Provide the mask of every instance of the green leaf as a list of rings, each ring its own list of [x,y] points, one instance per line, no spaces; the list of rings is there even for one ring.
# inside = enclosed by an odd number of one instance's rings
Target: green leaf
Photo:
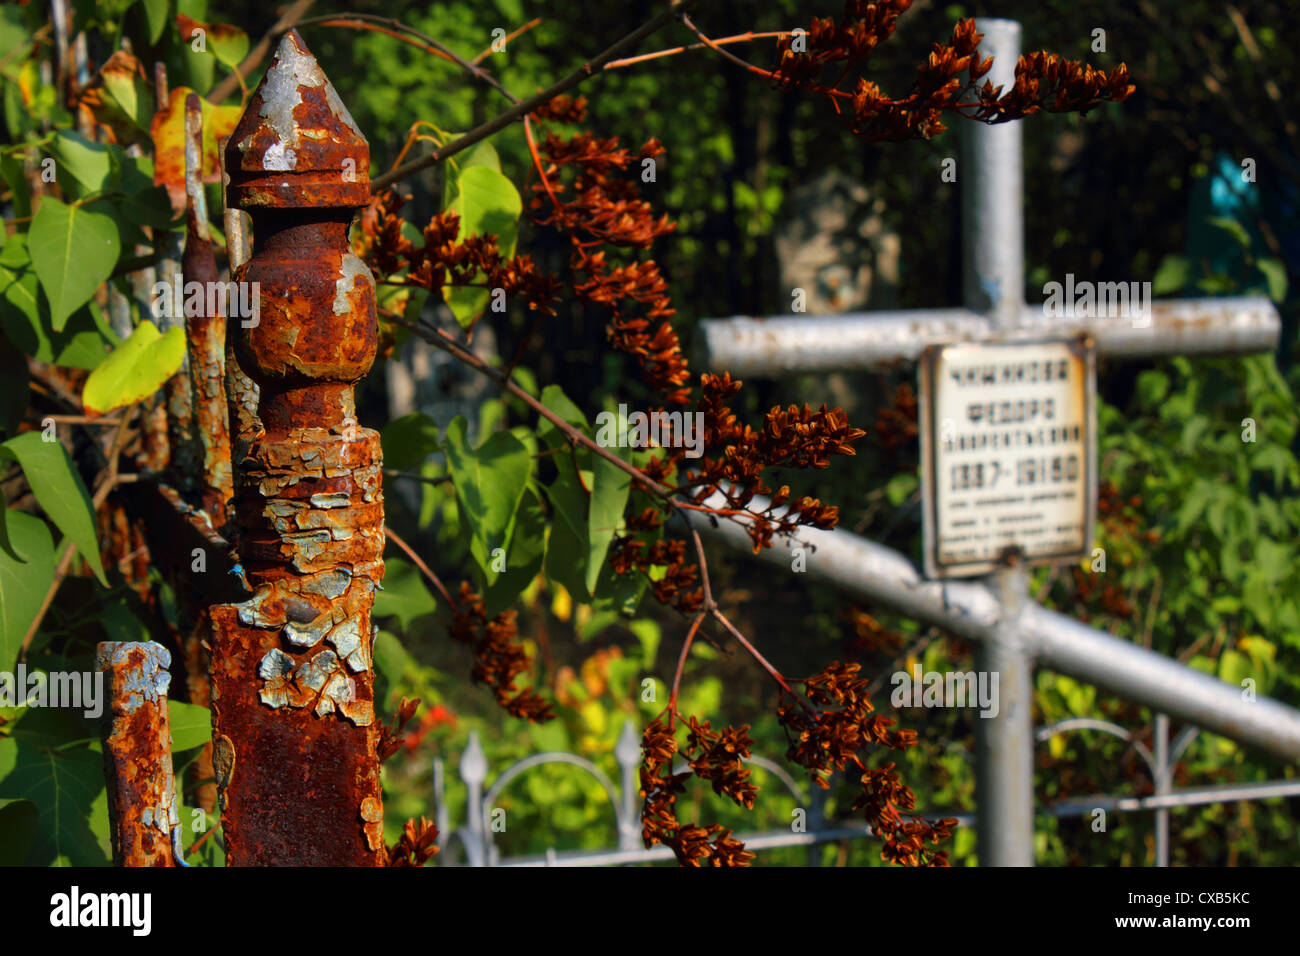
[[[37,276],[50,304],[54,331],[61,331],[69,316],[92,297],[99,285],[108,278],[118,260],[121,248],[117,227],[109,216],[68,205],[46,196],[35,216],[29,234],[28,247]]]
[[[495,581],[498,572],[493,567],[494,553],[498,547],[508,553],[513,522],[531,471],[531,460],[526,446],[510,432],[495,432],[477,449],[471,450],[466,439],[466,420],[459,415],[447,428],[444,445],[462,519],[468,525],[471,535],[471,552],[478,562],[489,585]]]
[[[629,622],[627,626],[635,634],[642,646],[642,659],[641,663],[643,670],[649,671],[653,670],[660,641],[662,634],[660,626],[657,622],[647,619],[643,619]]]
[[[61,334],[56,334],[51,341],[55,353],[53,361],[56,365],[90,371],[99,367],[108,356],[109,349],[103,337],[99,332],[89,310],[82,308],[71,317]]]
[[[250,42],[247,34],[236,27],[225,24],[209,24],[207,42],[217,60],[224,65],[232,69],[236,67],[248,53]]]
[[[588,519],[589,554],[585,575],[585,581],[588,592],[594,594],[599,576],[610,544],[615,533],[623,524],[623,514],[629,495],[631,479],[629,474],[604,458],[593,455],[593,479]]]
[[[44,331],[37,290],[38,282],[27,248],[28,237],[24,234],[15,234],[7,239],[0,253],[0,318],[6,333],[19,348],[42,361],[49,361],[52,357],[48,344],[48,336]],[[45,347],[43,356],[38,353],[42,343]]]
[[[1240,687],[1245,679],[1255,679],[1257,686],[1259,682],[1251,659],[1246,655],[1233,650],[1226,650],[1219,659],[1219,676],[1221,680]]]
[[[151,88],[143,78],[133,71],[109,69],[100,72],[105,90],[127,118],[145,133],[149,131],[154,109],[154,99]]]
[[[1143,372],[1138,376],[1137,387],[1138,396],[1143,406],[1149,408],[1156,408],[1169,392],[1170,384],[1168,376],[1162,371],[1155,369],[1151,369]]]
[[[0,799],[0,866],[10,867],[23,865],[34,841],[39,820],[39,813],[35,804],[29,800],[21,799]]]
[[[172,752],[176,753],[201,746],[211,739],[211,716],[208,708],[188,703],[172,700],[168,698],[168,717],[172,740]]]
[[[592,597],[591,606],[594,612],[611,611],[618,617],[626,618],[634,616],[649,582],[644,574],[635,572],[619,575],[607,561],[602,567]],[[658,537],[662,530],[657,528],[654,537]]]
[[[1256,266],[1264,275],[1268,290],[1269,297],[1276,303],[1281,304],[1286,297],[1288,284],[1285,266],[1280,260],[1273,258],[1265,258],[1256,261]]]
[[[373,657],[376,674],[384,678],[390,687],[402,681],[407,675],[418,669],[418,663],[397,637],[387,632],[381,630],[376,637],[373,652]]]
[[[147,625],[137,617],[124,600],[107,603],[100,614],[99,623],[105,633],[107,640],[117,642],[146,642],[152,640]]]
[[[13,153],[0,154],[0,176],[10,188],[14,216],[25,219],[30,217],[31,212],[29,187],[27,183],[21,158]],[[16,223],[18,234],[25,234],[25,223]],[[7,90],[16,84],[3,84]],[[5,10],[14,9],[5,6]]]
[[[1162,260],[1153,278],[1152,287],[1153,294],[1157,296],[1173,294],[1183,289],[1186,285],[1190,276],[1190,265],[1186,257],[1175,255],[1167,255]]]
[[[402,559],[393,558],[385,561],[385,573],[383,581],[383,590],[376,594],[373,610],[375,617],[397,617],[406,630],[416,618],[436,611],[436,600],[425,585],[420,572],[415,566]]]
[[[148,38],[150,44],[156,44],[161,36],[168,23],[169,0],[142,0],[142,6],[144,11]]]
[[[73,132],[62,130],[57,132],[48,149],[55,160],[55,174],[64,191],[73,198],[79,198],[112,190],[120,182],[121,172],[113,151],[114,147],[91,141]],[[79,188],[70,191],[69,175]]]
[[[25,861],[27,865],[102,866],[108,863],[89,824],[91,808],[96,797],[104,788],[104,766],[101,754],[85,747],[61,751],[42,749],[18,742],[15,766],[0,783],[0,798],[30,800],[39,809],[39,818],[32,847]]]
[[[519,217],[522,211],[522,201],[513,183],[498,171],[486,165],[475,165],[462,169],[457,185],[457,195],[448,207],[461,217],[457,240],[462,241],[470,235],[496,235],[498,248],[503,258],[508,259],[514,255]],[[461,327],[468,327],[487,305],[492,291],[485,288],[448,286],[443,288],[446,300]],[[475,281],[482,281],[481,272]]]
[[[899,507],[911,496],[918,486],[919,482],[916,473],[907,470],[896,475],[886,484],[885,489],[886,496],[890,504],[894,507]]]
[[[175,327],[161,335],[151,321],[144,319],[122,346],[111,352],[107,359],[93,371],[86,382],[83,394],[83,403],[88,414],[102,414],[141,400],[151,395],[181,367],[185,354],[185,334],[183,328]]]
[[[542,567],[546,541],[546,522],[537,494],[527,489],[519,508],[507,558],[506,569],[486,591],[483,598],[490,618],[508,607],[533,580]]]
[[[21,352],[39,361],[77,368],[92,369],[102,361],[106,353],[104,342],[88,310],[80,309],[73,314],[60,333],[52,330],[47,307],[38,293],[38,280],[27,249],[27,235],[15,234],[9,238],[0,253],[0,329]]]
[[[0,9],[0,56],[7,60],[12,53],[21,46],[25,46],[32,41],[30,34],[25,25],[24,11],[14,6],[6,6]]]
[[[101,584],[108,585],[99,553],[94,512],[89,494],[69,455],[60,442],[44,440],[42,433],[28,432],[0,443],[0,456],[12,457],[22,468],[35,497],[50,519],[73,544],[95,573]]]
[[[440,450],[437,425],[429,416],[419,412],[414,412],[389,422],[381,431],[381,442],[385,467],[401,471],[415,471],[429,455]]]
[[[579,481],[589,487],[593,475],[590,471],[576,472],[571,460],[559,455],[555,461],[558,472],[556,479],[545,490],[555,516],[550,528],[545,559],[545,570],[548,578],[564,587],[575,601],[585,602],[591,599],[586,586],[586,567],[590,554],[587,495]]]
[[[20,561],[0,549],[0,670],[13,670],[23,638],[40,608],[53,581],[55,560],[53,540],[47,525],[38,517],[10,509],[5,515],[9,540]]]
[[[1243,250],[1249,250],[1251,243],[1249,235],[1244,227],[1233,219],[1226,217],[1210,217],[1205,220],[1208,224],[1229,234]]]
[[[547,385],[541,395],[541,403],[561,419],[584,433],[589,433],[590,429],[584,414],[564,393],[558,385]],[[549,449],[554,450],[566,444],[568,439],[560,429],[547,418],[539,417],[538,434]],[[579,460],[584,463],[589,452],[585,449],[579,449]]]

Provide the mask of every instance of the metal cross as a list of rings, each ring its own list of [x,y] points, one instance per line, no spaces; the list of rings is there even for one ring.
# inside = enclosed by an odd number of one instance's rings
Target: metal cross
[[[1085,333],[1094,340],[1098,356],[1119,357],[1207,354],[1218,355],[1273,351],[1280,337],[1280,317],[1269,299],[1248,297],[1153,302],[1149,316],[1058,317],[1024,301],[1022,130],[1019,121],[1002,124],[963,123],[963,308],[902,310],[815,317],[736,318],[701,322],[704,366],[744,378],[865,369],[887,362],[918,359],[927,347],[940,344],[1060,338]],[[1247,714],[1224,684],[1217,688],[1182,673],[1178,665],[1148,653],[1137,655],[1081,625],[1071,628],[1028,600],[1024,566],[997,571],[984,588],[919,581],[898,555],[844,533],[811,535],[822,542],[836,541],[832,562],[853,553],[858,574],[837,567],[825,575],[898,610],[979,637],[976,669],[1001,673],[1001,707],[996,717],[977,720],[978,848],[983,865],[1033,865],[1033,799],[1032,652],[1045,657],[1060,669],[1121,691],[1154,707],[1194,718],[1204,725],[1243,729],[1228,718]],[[979,18],[980,54],[995,57],[989,80],[1009,89],[1020,50],[1020,23],[1011,20]],[[1295,751],[1300,715],[1273,702],[1268,702],[1273,736],[1261,725],[1245,734],[1279,752]],[[879,575],[875,588],[848,579],[868,575],[868,561]],[[1107,662],[1085,662],[1083,650],[1108,652]],[[989,591],[997,600],[996,614],[985,614]],[[748,543],[748,535],[723,532],[720,536]],[[958,624],[954,606],[968,614]],[[1250,712],[1252,726],[1265,715]],[[1167,692],[1177,684],[1182,696]]]

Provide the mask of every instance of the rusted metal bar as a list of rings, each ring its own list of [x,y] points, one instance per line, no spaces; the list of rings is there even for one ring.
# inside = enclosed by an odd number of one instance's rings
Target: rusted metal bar
[[[373,693],[371,605],[383,571],[383,508],[379,435],[356,424],[354,385],[370,370],[377,348],[374,282],[363,262],[351,253],[346,232],[356,209],[369,201],[369,146],[296,31],[283,37],[273,61],[231,137],[226,156],[229,204],[250,211],[257,248],[233,279],[257,285],[260,295],[259,323],[241,331],[236,351],[240,365],[260,387],[258,414],[263,429],[238,467],[236,503],[239,553],[253,596],[239,605],[215,606],[212,675],[215,759],[228,860],[233,865],[381,865],[385,857]]]
[[[258,387],[241,368],[235,350],[239,328],[228,324],[225,358],[225,385],[233,460],[238,461],[245,457],[253,439],[262,429],[257,417]],[[228,177],[225,164],[228,138],[222,138],[218,143],[223,185],[223,214],[227,247],[227,256],[231,275],[248,260],[250,243],[247,216],[241,209],[231,206],[227,193]]]
[[[180,822],[175,792],[167,701],[171,656],[163,646],[152,642],[102,642],[96,647],[95,670],[106,675],[110,704],[105,717],[103,744],[114,865],[132,867],[176,866],[175,854],[180,838]]]
[[[179,371],[166,381],[163,388],[166,403],[167,443],[168,464],[175,466],[179,483],[184,490],[190,490],[196,479],[200,466],[201,455],[194,431],[193,397],[189,377],[189,358],[187,354]],[[176,231],[159,230],[154,239],[159,252],[158,271],[160,281],[170,284],[180,282],[184,240]],[[166,67],[160,62],[155,64],[155,90],[156,110],[166,109],[168,104],[168,87]],[[160,329],[165,332],[174,327],[184,327],[184,314],[172,314],[175,310],[168,305],[157,318]],[[167,297],[167,302],[175,302],[174,294]],[[155,453],[160,450],[155,440]]]
[[[218,529],[225,526],[227,506],[233,497],[231,448],[224,383],[224,357],[227,321],[234,297],[232,293],[219,295],[186,296],[186,332],[196,432],[203,452],[201,494],[202,504]],[[226,292],[226,286],[218,284],[218,276],[208,225],[207,205],[202,182],[202,119],[200,98],[191,92],[185,103],[187,227],[183,272],[187,288],[197,282],[206,290]],[[201,308],[193,311],[189,305],[191,301],[201,302]],[[226,312],[222,311],[217,302],[226,303]]]

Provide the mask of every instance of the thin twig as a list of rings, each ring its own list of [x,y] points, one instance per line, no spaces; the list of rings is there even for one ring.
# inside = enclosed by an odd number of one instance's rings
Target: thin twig
[[[391,527],[385,526],[385,536],[404,551],[417,567],[433,584],[439,592],[449,607],[453,607],[455,603],[446,588],[437,576],[420,557],[409,544],[404,541]]]
[[[612,61],[605,64],[604,69],[608,71],[690,51],[710,48],[708,43],[699,42]],[[712,40],[715,46],[746,42],[764,38],[781,38],[791,35],[791,31],[750,32]]]
[[[385,477],[411,480],[424,483],[431,485],[440,485],[451,481],[450,475],[433,477],[410,472],[404,472],[391,469],[384,469],[383,473]]]
[[[492,379],[562,431],[570,440],[581,445],[627,473],[640,484],[664,498],[669,498],[675,491],[652,479],[643,472],[602,447],[548,408],[496,368],[490,365],[458,343],[444,330],[398,319],[397,323],[413,330],[422,338],[452,355],[476,370]]]
[[[669,722],[669,730],[673,728],[677,711],[676,707],[681,679],[683,675],[685,664],[694,640],[705,618],[705,613],[701,612],[694,618],[680,652],[672,684],[668,706]]]
[[[314,4],[315,0],[296,0],[263,36],[252,50],[238,65],[232,74],[226,77],[213,88],[206,98],[210,103],[219,103],[242,86],[244,79],[256,69],[282,34],[293,28]]]
[[[501,41],[503,49],[510,42],[529,30],[541,24],[542,18],[536,18],[528,23],[505,36]],[[495,50],[495,41],[472,59],[472,63],[477,65]]]
[[[601,71],[606,63],[667,25],[692,6],[697,0],[671,0],[666,9],[549,88],[519,103],[493,119],[477,127],[456,140],[426,156],[412,161],[372,180],[372,193],[376,193],[395,182],[437,164],[521,119],[529,113]]]
[[[184,855],[189,856],[199,849],[207,839],[217,832],[221,827],[220,821],[217,824],[210,828],[196,841],[186,850]]]
[[[716,606],[711,613],[755,659],[783,690],[797,700],[810,712],[812,711],[803,698],[792,690],[784,677],[722,613]]]
[[[382,33],[453,63],[478,81],[495,89],[507,97],[512,103],[518,101],[492,75],[477,65],[477,61],[466,60],[438,40],[395,19],[372,14],[349,13],[323,16],[301,21],[300,26],[311,25],[360,29]]]

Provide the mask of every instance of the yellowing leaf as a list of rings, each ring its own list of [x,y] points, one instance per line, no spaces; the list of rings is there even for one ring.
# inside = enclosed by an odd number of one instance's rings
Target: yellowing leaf
[[[182,86],[171,89],[166,106],[154,115],[150,130],[154,145],[154,183],[167,189],[174,210],[178,213],[185,209],[185,188],[184,121],[186,96],[195,91]],[[219,182],[220,170],[217,145],[219,139],[230,136],[242,112],[241,105],[215,106],[200,98],[202,111],[203,131],[202,169],[204,182]]]
[[[137,58],[123,50],[118,50],[99,68],[91,81],[78,95],[78,105],[88,110],[97,122],[109,130],[113,141],[123,146],[147,140],[148,125],[152,112],[153,97]]]
[[[172,328],[164,335],[148,320],[141,323],[124,343],[112,352],[88,377],[83,394],[83,404],[88,415],[99,415],[129,405],[153,394],[169,378],[179,370],[185,354],[186,343],[184,331],[181,327]]]

